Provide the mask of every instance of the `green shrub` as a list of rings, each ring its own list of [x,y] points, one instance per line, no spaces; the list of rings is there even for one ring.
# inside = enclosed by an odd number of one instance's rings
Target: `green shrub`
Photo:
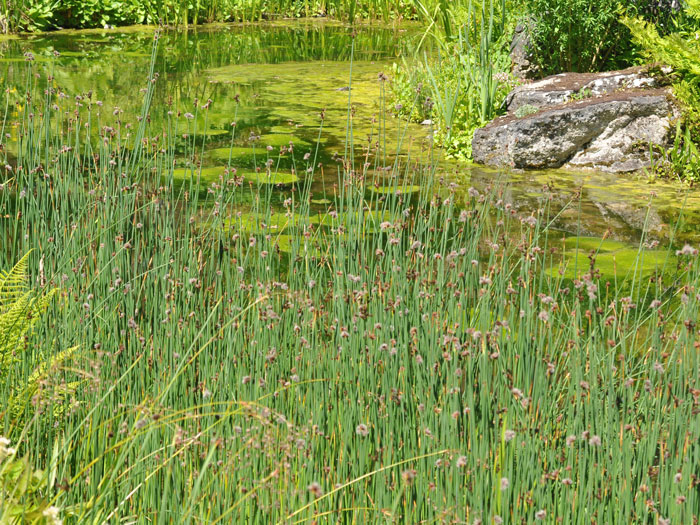
[[[55,24],[61,27],[72,28],[84,28],[126,25],[141,23],[145,20],[147,2],[138,2],[131,0],[62,0],[55,12]]]
[[[531,33],[533,58],[543,75],[555,74],[566,71],[584,72],[615,69],[628,65],[634,57],[629,31],[619,21],[620,0],[528,0],[527,5],[528,13],[532,20]]]
[[[18,5],[13,14],[7,16],[7,29],[11,31],[43,31],[61,28],[89,28],[127,25],[145,22],[152,2],[141,2],[134,0],[20,0]]]
[[[688,0],[683,25],[678,27],[677,31],[665,35],[661,34],[656,26],[639,17],[626,16],[621,20],[631,32],[635,43],[639,45],[644,56],[652,61],[671,66],[674,74],[673,90],[682,107],[683,115],[673,147],[665,155],[667,163],[666,167],[671,173],[693,181],[700,180],[700,159],[696,145],[700,143],[700,0]]]
[[[253,21],[277,17],[302,17],[325,16],[344,20],[367,19],[382,19],[386,21],[399,18],[407,19],[424,18],[422,8],[431,13],[434,6],[429,2],[422,4],[416,0],[401,0],[394,2],[367,0],[362,2],[348,1],[333,2],[318,0],[312,2],[299,0],[264,0],[256,1],[228,0],[19,0],[12,10],[6,0],[0,0],[0,30],[19,31],[43,31],[62,28],[89,28],[119,26],[143,23],[172,25],[176,26],[211,22],[240,21]]]
[[[531,21],[532,54],[543,75],[555,74],[567,71],[584,72],[611,70],[626,67],[634,63],[637,56],[637,48],[628,28],[620,21],[620,14],[624,11],[645,20],[664,33],[675,27],[681,14],[676,3],[664,0],[527,0],[526,5],[527,16]]]

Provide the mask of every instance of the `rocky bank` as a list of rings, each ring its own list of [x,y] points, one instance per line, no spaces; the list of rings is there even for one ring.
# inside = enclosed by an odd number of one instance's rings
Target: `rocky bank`
[[[569,167],[599,169],[612,172],[629,172],[639,170],[650,164],[650,147],[667,147],[671,141],[679,113],[671,93],[643,68],[631,68],[626,70],[592,74],[567,73],[553,76],[517,87],[507,98],[508,113],[476,131],[472,143],[473,157],[476,162],[488,165],[530,169]]]

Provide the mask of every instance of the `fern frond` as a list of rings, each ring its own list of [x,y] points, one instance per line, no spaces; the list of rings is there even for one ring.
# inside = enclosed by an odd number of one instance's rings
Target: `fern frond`
[[[52,370],[59,367],[75,353],[77,346],[53,355],[40,355],[38,359],[39,364],[27,379],[12,377],[11,365],[19,360],[27,337],[49,305],[57,289],[53,289],[42,295],[37,297],[28,286],[28,253],[8,272],[0,271],[0,392],[8,393],[8,399],[2,406],[1,414],[10,414],[13,419],[18,421],[36,396],[43,395],[42,384]],[[74,383],[68,383],[52,389],[45,394],[56,403],[53,409],[55,414],[62,410],[61,402],[73,389]]]
[[[17,388],[12,394],[7,405],[13,417],[17,417],[23,412],[25,408],[40,391],[40,385],[42,381],[46,379],[51,371],[61,366],[72,357],[79,347],[75,346],[44,359],[21,387]],[[60,401],[74,390],[78,383],[73,383],[54,389],[48,393],[50,397]]]
[[[15,265],[9,272],[0,270],[0,314],[20,297],[26,293],[28,289],[28,266],[29,256],[31,252],[27,252]]]
[[[629,28],[635,42],[640,45],[645,55],[652,60],[671,66],[675,71],[684,74],[687,81],[696,82],[700,76],[700,42],[692,35],[685,33],[672,33],[666,36],[661,36],[654,25],[638,17],[623,17],[620,21]],[[686,12],[700,21],[700,0],[689,0]]]
[[[692,17],[696,19],[700,20],[700,0],[686,0],[686,13]]]
[[[31,291],[26,291],[21,295],[17,295],[14,301],[6,306],[5,311],[0,311],[0,365],[5,369],[12,359],[23,339],[31,330],[39,319],[41,314],[46,310],[56,290],[50,290],[47,294],[38,298],[34,297]]]

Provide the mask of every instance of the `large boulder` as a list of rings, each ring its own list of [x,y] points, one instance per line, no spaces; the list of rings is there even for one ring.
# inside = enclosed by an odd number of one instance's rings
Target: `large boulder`
[[[564,73],[547,77],[541,80],[524,84],[515,88],[508,96],[506,100],[507,111],[514,112],[525,106],[531,106],[535,108],[543,108],[568,102],[573,99],[599,96],[624,89],[651,88],[658,87],[656,79],[649,74],[645,68],[639,67],[633,67],[625,70],[596,73]]]
[[[639,71],[626,70],[601,74],[573,75],[564,81],[560,74],[516,89],[509,99],[509,113],[475,132],[472,144],[473,157],[476,162],[494,166],[507,166],[525,169],[531,168],[584,167],[616,172],[636,171],[648,166],[650,145],[664,147],[671,141],[674,121],[679,115],[671,95],[666,89],[658,88],[651,77],[641,75]]]

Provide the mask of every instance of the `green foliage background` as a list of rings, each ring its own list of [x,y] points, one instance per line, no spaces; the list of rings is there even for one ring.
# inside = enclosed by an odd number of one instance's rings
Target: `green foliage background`
[[[417,0],[400,0],[393,2],[374,0],[353,1],[349,0],[19,0],[14,5],[8,0],[0,0],[0,21],[5,31],[42,31],[61,28],[92,28],[138,24],[156,24],[183,25],[213,22],[254,21],[268,18],[328,16],[346,20],[360,18],[383,19],[407,18],[412,19],[420,15],[417,6]]]

